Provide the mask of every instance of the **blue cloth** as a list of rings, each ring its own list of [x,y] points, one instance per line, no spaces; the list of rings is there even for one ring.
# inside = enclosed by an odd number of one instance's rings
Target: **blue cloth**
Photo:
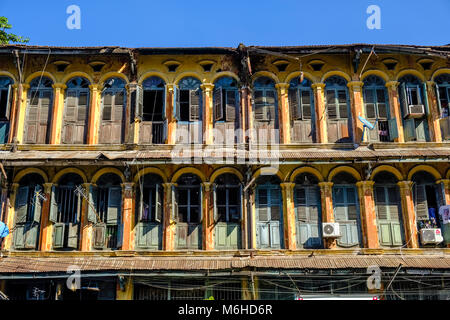
[[[433,218],[436,222],[436,209],[434,208],[429,208],[428,211],[429,218],[431,219]]]
[[[9,235],[9,230],[7,226],[4,222],[0,222],[0,238],[4,238]]]

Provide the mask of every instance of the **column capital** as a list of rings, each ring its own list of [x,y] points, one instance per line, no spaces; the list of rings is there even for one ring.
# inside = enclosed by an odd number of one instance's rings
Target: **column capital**
[[[166,84],[166,89],[167,87],[168,92],[173,92],[176,87],[176,84],[172,83],[174,84]]]
[[[121,187],[125,190],[132,190],[135,184],[134,182],[125,182],[121,184]]]
[[[55,89],[61,89],[65,90],[67,87],[67,85],[62,83],[55,83],[51,85],[53,86],[52,87]]]
[[[28,83],[24,83],[23,82],[22,87],[24,90],[27,90],[31,87],[30,86]]]
[[[285,90],[289,88],[289,83],[277,83],[276,85],[275,83],[275,88],[280,89],[278,90],[283,90],[283,89]]]
[[[318,185],[320,188],[325,188],[323,189],[330,188],[332,187],[334,183],[333,182],[329,182],[328,181],[324,182],[319,182]]]
[[[373,187],[375,183],[375,181],[367,180],[362,180],[364,181],[360,181],[356,182],[356,186],[359,187],[363,188],[364,189],[369,188],[373,188]]]
[[[44,192],[47,193],[51,192],[52,187],[55,186],[56,186],[56,184],[49,182],[50,183],[45,183],[43,184],[44,188]]]
[[[316,90],[321,89],[323,90],[325,87],[325,83],[313,83],[311,86],[312,89]]]
[[[214,84],[210,83],[203,83],[205,84],[201,84],[200,87],[204,92],[205,90],[205,93],[210,93],[214,88]]]
[[[446,188],[450,188],[450,179],[441,179],[439,180],[438,181],[437,179],[436,184],[438,184],[442,183]]]
[[[132,83],[126,84],[125,87],[128,91],[133,89],[137,89],[135,88],[139,85],[138,84],[134,82]]]
[[[283,189],[290,190],[288,189],[292,190],[295,186],[295,183],[291,182],[282,182],[284,183],[280,183],[280,187]]]
[[[426,83],[427,87],[432,88],[434,88],[436,84],[434,81],[426,81]]]
[[[413,183],[412,181],[400,181],[396,184],[402,189],[410,189],[412,187]]]
[[[213,183],[209,182],[202,182],[201,184],[205,189],[205,191],[211,191],[211,190]]]
[[[364,83],[361,81],[351,81],[347,83],[347,87],[350,89],[355,90],[361,90],[362,86],[363,88]]]
[[[169,189],[169,190],[173,187],[171,186],[175,186],[176,188],[177,184],[172,182],[166,182],[168,183],[163,183],[162,185],[164,189]]]
[[[90,84],[89,86],[90,90],[94,91],[98,91],[100,86],[99,84]]]
[[[396,90],[398,86],[401,83],[397,81],[389,81],[385,83],[385,86],[390,89]]]

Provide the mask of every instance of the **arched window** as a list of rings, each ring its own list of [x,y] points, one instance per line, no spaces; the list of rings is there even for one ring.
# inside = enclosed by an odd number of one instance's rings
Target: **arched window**
[[[238,178],[232,174],[227,173],[219,176],[215,181],[213,186],[214,204],[215,236],[217,249],[237,249],[240,245],[240,233],[240,228],[242,205],[241,199],[242,195],[242,186]]]
[[[373,124],[377,123],[376,127],[372,130],[366,130],[370,141],[379,141],[384,142],[391,141],[398,136],[396,134],[396,122],[389,121],[390,115],[388,101],[388,96],[384,80],[378,76],[370,75],[364,79],[363,93],[365,109],[365,118]]]
[[[9,131],[9,126],[10,110],[13,98],[13,91],[12,89],[13,81],[11,78],[4,76],[0,76],[0,144],[6,143],[8,139]]]
[[[99,143],[103,144],[122,143],[124,132],[124,124],[126,105],[126,96],[125,81],[120,78],[111,78],[105,81],[103,90],[102,91],[102,100],[101,117],[102,121],[99,130]]]
[[[296,210],[297,244],[298,248],[321,248],[322,246],[321,228],[322,223],[320,199],[320,191],[318,185],[318,179],[314,176],[308,173],[303,173],[296,177],[295,183],[294,198],[295,212]]]
[[[54,223],[53,230],[53,249],[78,249],[79,230],[81,217],[82,201],[88,197],[88,192],[82,187],[83,181],[79,175],[72,173],[67,173],[58,182],[57,186],[53,186],[52,189],[49,220]]]
[[[341,237],[337,238],[337,243],[339,246],[348,247],[356,246],[361,244],[361,226],[358,197],[355,185],[357,181],[353,176],[346,172],[340,172],[333,177],[333,204],[335,221],[339,223]]]
[[[94,185],[91,189],[92,195],[92,203],[90,200],[89,207],[90,210],[95,209],[96,221],[94,228],[94,236],[93,247],[97,249],[106,249],[104,248],[116,249],[122,246],[122,215],[121,211],[122,207],[122,194],[121,181],[120,177],[112,173],[108,173],[101,176],[98,180],[95,187]]]
[[[274,125],[277,126],[278,119],[277,108],[277,93],[275,88],[275,84],[273,80],[267,77],[260,77],[255,80],[254,85],[254,118],[257,122],[261,121],[274,122]]]
[[[87,130],[88,126],[87,126],[89,111],[89,88],[90,82],[86,79],[81,77],[77,77],[69,80],[67,84],[65,107],[62,139],[62,143],[71,144],[82,144],[86,142]]]
[[[402,246],[404,242],[404,236],[402,224],[402,219],[400,193],[397,183],[398,181],[393,174],[386,172],[381,172],[374,177],[374,197],[377,216],[377,222],[379,241],[382,246]]]
[[[450,99],[450,74],[444,74],[437,76],[434,80],[436,84],[436,93],[438,106],[440,117],[440,123],[442,138],[446,140],[450,139],[450,109],[449,105]]]
[[[351,114],[348,93],[347,82],[344,78],[337,76],[330,76],[325,82],[326,103],[327,117],[327,122],[328,142],[335,142],[339,143],[344,142],[352,142],[351,135],[352,130],[351,123]]]
[[[262,176],[257,179],[256,196],[256,234],[258,247],[262,249],[274,249],[283,247],[283,228],[282,205],[280,182],[278,178],[274,176]]]
[[[213,102],[214,106],[214,121],[235,122],[238,117],[239,96],[238,91],[237,81],[230,77],[220,77],[214,84]]]
[[[179,142],[190,143],[202,143],[202,113],[203,115],[202,106],[202,91],[200,87],[201,81],[193,77],[185,77],[179,81],[178,86],[175,90],[175,105],[174,116],[177,121],[178,119],[177,132],[177,137]]]
[[[40,223],[43,201],[47,200],[44,194],[43,185],[44,181],[40,175],[34,173],[27,175],[20,180],[16,196],[15,211],[15,223],[13,235],[13,244],[15,249],[36,249],[38,245]]]
[[[53,87],[52,89],[53,81],[46,77],[37,77],[30,82],[30,89],[28,93],[28,106],[26,112],[26,116],[24,130],[24,143],[35,144],[33,143],[43,144],[48,143],[50,132],[49,127],[51,120],[52,111]]]
[[[145,79],[142,84],[143,94],[143,100],[142,109],[138,109],[138,113],[137,116],[142,118],[140,126],[140,135],[139,139],[140,143],[157,144],[165,143],[167,136],[167,123],[165,113],[165,94],[166,86],[164,80],[156,76],[152,76]]]
[[[293,142],[312,142],[315,140],[314,125],[315,122],[313,93],[311,87],[311,81],[305,78],[301,83],[299,77],[297,77],[291,80],[288,93],[289,102],[292,127],[291,137]]]
[[[202,243],[201,237],[202,203],[202,195],[201,180],[196,176],[192,174],[184,174],[178,179],[176,189],[173,209],[177,223],[177,248],[201,249]]]
[[[158,250],[162,249],[162,242],[164,207],[164,194],[162,186],[163,180],[158,175],[152,174],[147,174],[140,178],[136,193],[137,199],[137,215],[137,229],[136,246],[142,249],[153,249]]]
[[[428,103],[424,92],[425,88],[423,83],[416,77],[412,75],[406,75],[399,79],[400,84],[399,87],[399,92],[400,102],[402,109],[404,132],[405,141],[429,141],[428,126],[426,116],[428,107]]]

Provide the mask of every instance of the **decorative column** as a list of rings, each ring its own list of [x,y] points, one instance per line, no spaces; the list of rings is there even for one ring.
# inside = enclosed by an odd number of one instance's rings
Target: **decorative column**
[[[363,105],[362,96],[361,90],[362,91],[363,82],[359,81],[352,81],[347,83],[348,88],[350,89],[351,111],[352,120],[353,138],[354,143],[360,144],[361,140],[363,131],[363,125],[358,119],[358,115],[365,116]]]
[[[17,84],[13,84],[12,87],[13,91],[12,92],[12,99],[10,115],[10,120],[9,118],[10,123],[10,127],[9,131],[10,133],[8,137],[8,143],[12,143],[14,136],[15,138],[15,127],[18,110],[17,105],[18,107],[17,99],[19,92],[19,87]]]
[[[441,186],[443,200],[445,205],[450,205],[450,179],[442,179],[435,182]],[[450,248],[450,224],[443,224],[442,227],[442,232],[447,248]]]
[[[30,88],[29,84],[22,84],[22,90],[20,98],[19,96],[19,101],[17,117],[16,128],[15,130],[17,141],[20,145],[23,141],[24,125],[25,121],[27,102],[28,89]]]
[[[257,135],[256,130],[254,125],[253,106],[254,98],[253,100],[253,95],[249,88],[248,87],[244,89],[247,93],[246,100],[247,119],[248,123],[247,127],[247,133],[248,137],[247,138],[247,142],[254,144],[255,143],[254,139],[255,139]]]
[[[401,202],[403,218],[403,223],[405,231],[405,237],[408,248],[418,248],[418,236],[414,204],[412,192],[413,181],[400,181],[397,183],[400,188]]]
[[[164,206],[163,229],[163,251],[173,251],[175,247],[175,239],[176,223],[173,219],[172,210],[172,188],[177,186],[173,183],[163,183],[164,193]]]
[[[125,116],[123,124],[124,126],[124,143],[127,144],[129,143],[133,143],[134,135],[131,134],[134,132],[130,131],[131,116],[132,114],[132,107],[134,110],[134,105],[132,105],[131,93],[130,86],[128,83],[126,86],[125,84],[126,94],[126,103]],[[101,96],[100,94],[100,98],[101,100]]]
[[[81,243],[80,251],[91,251],[92,245],[93,228],[92,223],[89,222],[87,218],[88,210],[89,205],[87,199],[83,197],[82,202],[82,207],[80,221],[80,238],[79,243]],[[89,198],[90,191],[90,187],[96,185],[89,183],[84,183],[82,184],[84,191],[85,195]]]
[[[291,142],[290,121],[290,116],[288,96],[287,91],[288,93],[289,83],[278,83],[274,86],[277,88],[279,105],[278,107],[279,119],[280,141],[283,144],[288,144]]]
[[[14,234],[13,230],[14,226],[15,212],[15,208],[16,196],[18,191],[19,185],[18,183],[13,183],[10,185],[11,189],[9,203],[9,207],[7,211],[5,223],[10,231],[10,233],[5,239],[4,237],[3,246],[3,250],[9,250],[11,249],[12,241]]]
[[[240,100],[239,107],[240,105],[239,111],[240,109],[239,128],[242,130],[238,142],[242,143],[246,143],[246,135],[247,137],[246,130],[250,129],[249,128],[248,109],[248,99],[249,95],[248,88],[246,87],[241,87],[240,90]]]
[[[61,136],[63,119],[64,105],[64,90],[68,87],[64,84],[56,83],[52,85],[53,89],[53,106],[51,118],[50,135],[50,144],[61,144]]]
[[[390,113],[391,118],[395,118],[396,120],[398,135],[398,137],[394,139],[395,142],[404,143],[404,135],[402,117],[400,102],[399,101],[398,90],[397,90],[399,83],[398,81],[390,81],[385,84],[388,90],[389,101]]]
[[[320,188],[321,197],[322,219],[322,223],[330,222],[334,222],[334,214],[332,198],[332,190],[333,182],[319,182],[318,185]],[[336,239],[324,239],[324,248],[331,249],[335,248],[337,246]]]
[[[375,207],[373,191],[374,181],[360,181],[356,183],[358,189],[358,193],[360,205],[360,211],[363,234],[364,247],[371,249],[374,249],[379,247],[378,231],[377,226],[376,211]]]
[[[100,117],[99,89],[99,84],[89,84],[90,92],[90,105],[89,112],[88,127],[87,140],[87,144],[98,144],[99,125]]]
[[[212,108],[213,104],[212,99],[212,91],[215,84],[207,83],[200,86],[202,90],[204,106],[203,111],[203,123],[202,127],[203,133],[203,142],[206,144],[212,144],[213,142],[213,113]]]
[[[283,204],[282,208],[284,225],[284,240],[285,248],[291,250],[296,250],[296,228],[295,211],[293,197],[293,191],[296,183],[281,183],[280,185],[282,189],[282,198]]]
[[[135,183],[131,182],[126,182],[121,184],[122,188],[123,209],[122,214],[123,218],[123,229],[122,250],[134,250],[135,238],[134,230],[135,228],[135,203],[133,195],[135,194],[133,190]]]
[[[311,85],[311,86],[314,91],[314,95],[315,99],[314,101],[315,105],[315,109],[316,127],[317,137],[316,135],[317,143],[328,143],[327,130],[327,125],[326,110],[324,93],[325,83],[315,83]]]
[[[202,183],[203,201],[202,206],[203,210],[202,227],[203,233],[202,237],[203,243],[203,248],[206,250],[214,250],[214,234],[213,230],[214,224],[213,210],[212,191],[212,183],[208,182]]]
[[[442,135],[440,125],[440,116],[438,108],[438,105],[435,88],[435,82],[431,81],[427,81],[425,85],[426,93],[427,94],[425,98],[428,98],[429,113],[427,115],[428,125],[430,129],[430,135],[431,141],[436,142],[442,142]]]
[[[177,122],[174,116],[174,92],[176,85],[174,84],[167,84],[166,86],[167,90],[166,101],[166,117],[168,125],[167,132],[168,132],[167,137],[168,140],[167,143],[172,145],[176,143],[176,134]]]
[[[44,183],[44,195],[46,199],[42,204],[40,224],[39,243],[39,251],[50,251],[52,248],[52,237],[53,227],[52,229],[53,224],[49,220],[50,207],[51,199],[51,194],[52,188],[54,184],[52,183]]]

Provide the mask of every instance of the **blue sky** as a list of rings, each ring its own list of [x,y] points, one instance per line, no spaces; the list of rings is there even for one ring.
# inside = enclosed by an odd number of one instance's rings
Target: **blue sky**
[[[441,45],[450,43],[450,0],[313,0],[308,1],[292,0],[226,0],[222,1],[208,0],[149,0],[145,1],[131,0],[122,1],[112,0],[60,0],[56,1],[34,0],[0,0],[0,16],[7,16],[13,27],[11,32],[31,38],[29,44],[38,45],[71,46],[93,46],[114,45],[130,47],[154,47],[209,46],[237,47],[241,42],[247,45],[295,45],[363,43]],[[67,15],[66,8],[73,3],[81,8],[81,30],[69,30],[66,26]],[[366,8],[372,4],[381,7],[381,30],[369,30],[366,25],[367,17]]]

